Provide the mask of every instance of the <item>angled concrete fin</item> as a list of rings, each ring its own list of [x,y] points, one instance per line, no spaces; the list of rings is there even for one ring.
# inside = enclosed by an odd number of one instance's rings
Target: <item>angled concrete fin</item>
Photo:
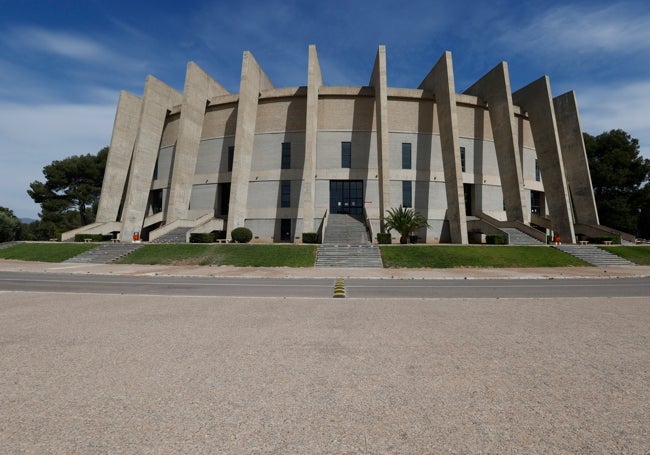
[[[468,243],[467,227],[460,157],[460,144],[458,130],[455,87],[451,52],[447,51],[440,58],[419,86],[422,90],[433,92],[435,98],[438,115],[447,201],[448,206],[447,215],[452,243],[464,244]]]
[[[142,99],[123,90],[120,94],[118,103],[102,186],[96,221],[103,222],[118,221],[119,206],[125,195],[126,182],[140,122],[140,117],[142,109]]]
[[[475,96],[487,103],[494,140],[502,187],[504,203],[508,220],[530,222],[530,212],[526,208],[521,162],[517,140],[517,133],[508,69],[506,62],[501,62],[463,93]]]
[[[557,126],[567,182],[573,200],[576,222],[582,224],[599,225],[598,216],[585,146],[580,121],[575,93],[571,91],[552,99],[557,121]]]
[[[138,134],[136,139],[123,212],[121,234],[123,240],[130,241],[134,232],[141,232],[146,213],[147,205],[162,134],[167,114],[173,107],[181,104],[182,96],[179,92],[152,76],[148,76],[146,81]]]
[[[515,92],[512,97],[514,105],[518,105],[528,114],[544,188],[553,230],[558,234],[564,243],[575,243],[575,235],[569,195],[564,166],[558,134],[557,125],[551,94],[550,81],[546,75]]]

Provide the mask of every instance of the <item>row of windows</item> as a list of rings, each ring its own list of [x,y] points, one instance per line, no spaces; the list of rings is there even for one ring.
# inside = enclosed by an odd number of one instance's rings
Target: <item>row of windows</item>
[[[341,142],[341,168],[351,168],[352,160],[352,151],[351,142]],[[291,169],[291,142],[283,142],[281,145],[281,169]],[[412,143],[402,143],[402,169],[412,169]],[[228,148],[228,172],[232,172],[234,157],[234,145]],[[460,147],[461,171],[466,173],[466,152],[465,147]],[[535,163],[535,181],[541,181],[541,175],[538,161],[536,158]]]

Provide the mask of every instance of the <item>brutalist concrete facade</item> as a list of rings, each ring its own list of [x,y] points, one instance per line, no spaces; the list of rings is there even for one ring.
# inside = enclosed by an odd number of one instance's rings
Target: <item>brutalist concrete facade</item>
[[[149,75],[142,98],[124,92],[120,95],[96,223],[74,232],[118,232],[122,241],[130,241],[135,231],[150,241],[180,226],[190,232],[230,231],[239,225],[251,228],[257,242],[300,241],[302,233],[322,230],[330,213],[339,212],[354,214],[365,219],[373,235],[383,230],[386,210],[403,205],[412,207],[426,216],[431,227],[418,233],[424,243],[468,243],[477,232],[490,233],[508,224],[543,239],[551,230],[568,243],[576,242],[576,225],[597,226],[598,221],[574,92],[552,98],[549,79],[545,76],[512,93],[507,64],[501,63],[461,94],[456,91],[451,52],[444,53],[417,89],[389,87],[384,46],[379,47],[367,86],[326,86],[314,45],[308,49],[307,87],[276,88],[250,52],[244,52],[239,93],[233,95],[192,62],[188,64],[183,94]]]

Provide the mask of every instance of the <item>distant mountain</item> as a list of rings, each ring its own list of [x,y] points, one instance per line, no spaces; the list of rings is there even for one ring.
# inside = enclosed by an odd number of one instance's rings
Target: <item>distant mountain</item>
[[[39,221],[37,219],[27,218],[20,218],[21,223],[28,224],[29,224],[35,221]]]

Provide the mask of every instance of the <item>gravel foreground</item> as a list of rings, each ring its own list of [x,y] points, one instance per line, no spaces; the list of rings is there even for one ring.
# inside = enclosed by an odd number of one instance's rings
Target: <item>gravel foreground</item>
[[[545,300],[537,299],[408,300],[402,301],[347,299],[242,299],[151,297],[0,292],[0,453],[414,453],[619,453],[642,454],[650,453],[650,304],[645,298]]]

